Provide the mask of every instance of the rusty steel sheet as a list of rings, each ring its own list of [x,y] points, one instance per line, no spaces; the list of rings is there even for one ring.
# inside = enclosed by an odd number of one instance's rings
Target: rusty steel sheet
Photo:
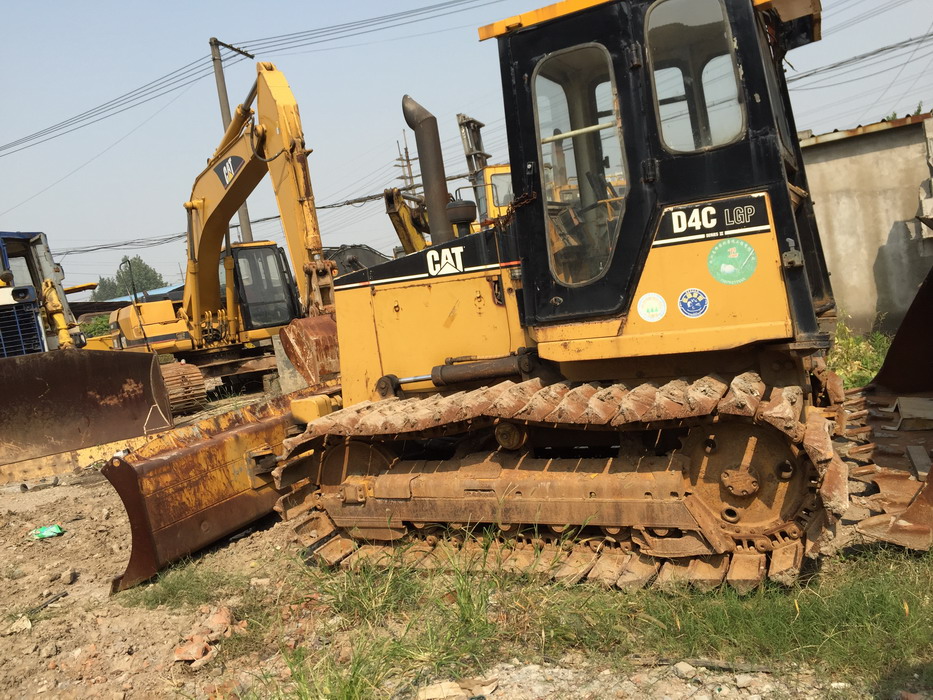
[[[927,551],[933,548],[933,493],[927,481],[920,488],[908,506],[901,512],[893,515],[885,514],[870,517],[857,524],[856,529],[863,534],[872,538],[896,544],[910,549]],[[911,486],[916,487],[916,482]]]
[[[282,493],[275,489],[271,472],[275,465],[275,457],[291,428],[290,401],[311,394],[306,390],[209,418],[164,433],[124,458],[112,458],[101,471],[120,496],[130,521],[132,537],[131,555],[125,573],[112,581],[112,592],[123,590],[150,578],[166,565],[219,540],[271,512]]]
[[[310,387],[320,387],[336,381],[339,377],[340,370],[336,323],[330,315],[322,315],[305,318],[296,319],[280,330],[279,334],[285,354]]]
[[[881,368],[876,376],[872,381],[872,385],[883,387],[893,392],[913,394],[923,392],[933,392],[933,362],[930,362],[930,354],[933,349],[933,320],[930,313],[933,308],[933,269],[931,269],[918,291],[895,336]]]
[[[158,432],[172,427],[170,405],[155,354],[85,350],[59,350],[45,353],[0,359],[0,383],[4,396],[4,409],[0,414],[0,465],[17,463]]]

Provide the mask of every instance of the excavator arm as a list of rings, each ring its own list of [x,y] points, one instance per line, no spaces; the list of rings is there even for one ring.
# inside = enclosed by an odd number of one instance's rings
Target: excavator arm
[[[428,245],[424,235],[429,232],[422,205],[412,207],[406,202],[402,193],[397,187],[384,190],[384,201],[386,208],[386,212],[396,232],[405,253],[410,254],[424,249]]]
[[[200,322],[208,315],[217,318],[221,304],[218,272],[230,219],[268,172],[271,179],[296,278],[303,314],[314,315],[333,312],[333,274],[336,267],[324,258],[307,161],[307,155],[298,108],[293,94],[283,74],[270,63],[258,63],[257,79],[246,100],[240,106],[206,168],[195,180],[190,200],[185,203],[189,221],[188,258],[183,309],[191,324],[196,344],[201,344],[203,329]],[[229,336],[235,336],[238,325],[233,299],[232,274],[227,274],[227,318]],[[225,260],[228,273],[232,271],[232,260]]]

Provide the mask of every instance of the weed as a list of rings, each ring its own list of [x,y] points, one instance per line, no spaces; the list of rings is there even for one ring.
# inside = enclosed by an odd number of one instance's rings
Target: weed
[[[394,566],[380,566],[364,563],[346,572],[335,574],[316,568],[306,569],[311,589],[319,593],[323,603],[328,605],[337,613],[351,620],[375,623],[382,621],[391,613],[397,613],[415,606],[421,596],[422,591],[417,579],[417,573],[396,561]]]
[[[415,688],[433,680],[482,673],[488,666],[517,656],[527,664],[558,660],[569,652],[600,665],[625,668],[627,655],[637,653],[677,659],[701,657],[763,664],[782,670],[800,663],[830,677],[849,680],[886,696],[894,690],[933,680],[933,600],[928,587],[933,574],[933,554],[918,556],[891,549],[879,549],[830,561],[818,575],[790,589],[769,585],[745,597],[728,588],[707,593],[686,589],[618,591],[587,584],[567,586],[490,571],[477,571],[461,562],[445,572],[365,567],[336,572],[310,571],[301,575],[334,615],[316,609],[308,619],[308,647],[282,653],[292,674],[287,682],[266,677],[262,697],[361,698],[412,694]],[[274,649],[274,628],[261,610],[251,613]],[[337,629],[342,642],[320,643],[335,639]]]
[[[186,559],[159,574],[152,583],[137,587],[120,594],[120,602],[127,607],[142,607],[150,609],[163,605],[170,608],[191,607],[212,603],[230,596],[247,588],[248,583],[245,577],[210,569]]]
[[[878,372],[891,345],[891,337],[876,330],[864,336],[854,333],[841,319],[837,325],[834,347],[827,357],[828,366],[842,378],[847,388],[859,387],[869,383]]]
[[[346,664],[341,664],[331,655],[324,655],[315,662],[309,658],[309,653],[302,648],[284,655],[291,675],[284,688],[277,688],[276,696],[308,700],[322,698],[337,700],[359,700],[376,696],[380,685],[386,680],[392,669],[391,664],[393,641],[371,637],[357,641]]]
[[[269,647],[265,638],[270,634],[277,619],[278,601],[265,596],[263,592],[255,588],[249,588],[231,608],[233,619],[237,621],[247,621],[246,629],[224,640],[220,648],[222,659],[225,662],[254,653],[261,657],[268,655]]]

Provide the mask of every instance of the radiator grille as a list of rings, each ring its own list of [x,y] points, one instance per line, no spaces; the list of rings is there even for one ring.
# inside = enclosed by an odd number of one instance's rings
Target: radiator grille
[[[0,357],[10,357],[39,352],[43,350],[41,333],[37,318],[38,305],[34,302],[0,306]]]

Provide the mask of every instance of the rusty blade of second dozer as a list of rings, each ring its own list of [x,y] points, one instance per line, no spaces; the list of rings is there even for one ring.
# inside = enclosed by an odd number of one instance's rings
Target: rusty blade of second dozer
[[[0,466],[149,434],[170,428],[172,423],[168,399],[155,354],[83,350],[62,350],[0,359],[0,386],[3,390],[4,409],[0,414]]]
[[[131,525],[132,549],[126,572],[112,581],[112,592],[118,592],[149,579],[165,566],[239,530],[272,511],[281,493],[275,490],[271,473],[282,442],[290,433],[292,422],[289,408],[291,400],[312,393],[306,390],[263,403],[254,404],[163,433],[136,451],[123,458],[112,458],[102,471],[122,500]]]

